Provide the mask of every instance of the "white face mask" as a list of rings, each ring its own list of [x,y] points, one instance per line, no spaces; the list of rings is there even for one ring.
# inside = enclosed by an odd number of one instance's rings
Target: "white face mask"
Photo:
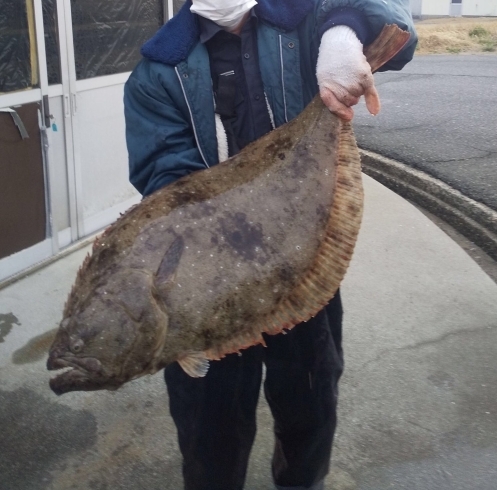
[[[233,29],[239,25],[245,14],[253,8],[258,2],[254,0],[193,0],[193,4],[190,10],[195,13],[214,22],[220,26],[228,29]]]

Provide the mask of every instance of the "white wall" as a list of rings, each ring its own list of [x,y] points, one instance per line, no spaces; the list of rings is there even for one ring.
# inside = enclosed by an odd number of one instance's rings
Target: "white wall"
[[[422,16],[445,16],[449,15],[450,5],[450,0],[423,0],[422,7]]]
[[[422,13],[422,0],[410,0],[411,10],[413,16],[415,17],[419,17]]]
[[[497,0],[462,0],[462,16],[497,16]]]
[[[450,14],[451,10],[451,0],[411,0],[411,8],[413,15],[432,16],[446,16]],[[462,16],[497,16],[497,0],[462,0]],[[422,3],[421,7],[419,5],[421,1]]]

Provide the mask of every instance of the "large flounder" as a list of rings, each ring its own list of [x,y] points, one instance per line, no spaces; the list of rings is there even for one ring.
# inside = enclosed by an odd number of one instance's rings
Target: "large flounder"
[[[126,213],[95,242],[92,255],[85,260],[65,307],[63,319],[49,355],[48,370],[69,369],[50,381],[51,389],[58,394],[76,390],[115,389],[127,381],[158,370],[177,360],[192,377],[206,375],[209,361],[263,342],[262,333],[276,334],[310,318],[326,305],[338,289],[352,255],[362,215],[362,192],[360,159],[351,126],[330,113],[318,96],[299,117],[247,147],[238,155],[212,168],[192,174],[156,192]],[[389,28],[368,57],[374,69],[392,56],[404,45],[408,37],[397,28]]]

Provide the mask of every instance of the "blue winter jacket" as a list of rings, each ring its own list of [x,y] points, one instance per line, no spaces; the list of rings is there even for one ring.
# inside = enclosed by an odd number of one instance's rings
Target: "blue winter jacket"
[[[124,96],[126,127],[126,137],[129,155],[130,181],[144,196],[190,172],[218,164],[218,154],[213,96],[208,54],[206,48],[199,40],[200,31],[196,15],[190,12],[191,1],[187,1],[178,14],[168,22],[142,48],[143,59],[137,66],[126,83]],[[383,68],[399,70],[412,58],[417,40],[412,21],[408,0],[260,0],[254,10],[259,20],[257,31],[260,68],[266,95],[274,116],[275,126],[279,126],[297,116],[319,91],[315,73],[321,34],[334,25],[346,25],[352,28],[364,45],[374,40],[385,24],[395,24],[411,33],[410,43]]]

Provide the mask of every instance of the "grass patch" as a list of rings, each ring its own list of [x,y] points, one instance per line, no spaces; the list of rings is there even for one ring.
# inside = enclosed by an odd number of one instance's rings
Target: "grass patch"
[[[482,51],[487,52],[492,52],[496,50],[497,42],[497,35],[491,35],[493,34],[481,26],[477,26],[470,30],[469,35],[470,37],[477,38],[478,42],[482,47]]]
[[[416,23],[416,28],[419,38],[419,43],[416,52],[418,54],[468,53],[489,52],[495,52],[497,49],[497,19],[493,18],[444,18],[440,19],[431,19]]]
[[[482,51],[487,52],[494,52],[496,51],[497,43],[493,42],[488,42],[490,43],[486,43],[482,44]]]
[[[490,32],[486,30],[486,29],[479,25],[470,30],[469,33],[470,37],[472,37],[485,38],[490,36]]]

